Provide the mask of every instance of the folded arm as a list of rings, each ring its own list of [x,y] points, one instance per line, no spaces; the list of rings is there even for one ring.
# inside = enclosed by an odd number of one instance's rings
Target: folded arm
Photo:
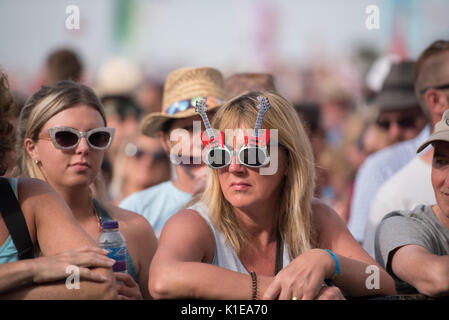
[[[49,185],[42,181],[35,179],[19,179],[19,202],[26,219],[30,233],[36,237],[35,246],[39,248],[43,256],[35,259],[19,261],[0,265],[0,292],[4,291],[1,298],[30,299],[67,299],[112,298],[116,295],[113,279],[112,269],[107,266],[111,263],[98,248],[91,248],[96,246],[94,240],[79,226],[65,202]],[[74,265],[80,267],[80,290],[68,290],[63,280],[70,275],[65,273],[67,265]]]
[[[425,247],[418,245],[406,245],[397,249],[390,254],[391,268],[394,274],[399,278],[413,286],[421,293],[430,296],[449,295],[449,256],[440,256],[430,253]]]
[[[318,200],[314,200],[313,207],[313,224],[316,229],[319,236],[317,240],[317,248],[329,249],[335,253],[341,266],[340,275],[332,282],[337,286],[348,296],[387,295],[391,295],[396,293],[394,281],[390,276],[357,242],[350,233],[345,224],[339,217],[330,207]],[[332,261],[331,255],[327,255],[327,260]],[[331,261],[332,271],[335,264]],[[375,281],[374,277],[378,277],[378,281]]]
[[[149,286],[151,295],[157,299],[177,299],[184,298],[207,299],[252,299],[252,281],[250,275],[232,271],[211,264],[214,254],[214,239],[208,225],[199,214],[191,210],[182,210],[170,219],[165,225],[160,238],[158,248],[152,262],[150,270]],[[259,293],[263,293],[271,281],[273,277],[258,276]]]

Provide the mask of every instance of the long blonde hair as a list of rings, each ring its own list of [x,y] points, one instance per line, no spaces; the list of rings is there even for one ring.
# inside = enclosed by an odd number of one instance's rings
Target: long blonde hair
[[[45,123],[58,113],[75,105],[80,104],[85,104],[93,108],[98,111],[103,119],[106,127],[106,117],[102,105],[92,89],[84,85],[72,81],[64,80],[48,86],[43,86],[28,99],[21,111],[17,126],[16,151],[18,158],[18,163],[12,174],[17,177],[28,177],[46,180],[38,165],[33,161],[24,147],[24,143],[25,139],[29,138],[36,142],[40,132]],[[98,174],[94,181],[99,200],[105,200],[105,189]]]
[[[278,228],[282,241],[288,243],[290,257],[293,259],[311,247],[311,203],[313,195],[315,181],[314,160],[311,145],[301,120],[292,105],[286,99],[273,92],[266,91],[262,92],[251,92],[235,98],[221,106],[213,118],[212,128],[222,131],[238,128],[241,124],[254,125],[258,112],[258,96],[265,96],[270,100],[271,108],[263,117],[262,129],[278,129],[278,142],[287,152],[288,163],[287,174],[280,186],[284,190],[280,191]],[[209,214],[216,228],[222,232],[239,255],[247,239],[238,222],[232,206],[224,196],[221,189],[217,171],[211,169],[206,189],[200,200],[207,205]]]

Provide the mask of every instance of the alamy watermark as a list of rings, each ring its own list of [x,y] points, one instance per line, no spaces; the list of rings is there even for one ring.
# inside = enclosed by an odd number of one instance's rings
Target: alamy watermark
[[[66,280],[65,285],[68,290],[79,289],[80,289],[80,270],[78,266],[73,265],[69,265],[66,269],[66,273],[70,275],[66,278]]]
[[[365,273],[369,275],[365,281],[365,285],[367,289],[371,290],[376,289],[380,289],[380,271],[378,266],[374,265],[370,265],[365,269]]]
[[[68,5],[65,10],[65,13],[69,16],[67,16],[65,21],[65,25],[68,30],[79,30],[80,28],[80,10],[78,6],[76,5]]]
[[[379,30],[380,28],[380,10],[378,6],[374,5],[370,5],[366,7],[365,12],[368,15],[365,21],[365,25],[368,30]]]

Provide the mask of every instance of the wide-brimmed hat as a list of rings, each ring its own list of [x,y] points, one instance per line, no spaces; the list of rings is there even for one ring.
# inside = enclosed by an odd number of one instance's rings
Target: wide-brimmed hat
[[[443,115],[441,120],[435,125],[435,129],[434,131],[428,139],[417,149],[417,153],[419,153],[420,152],[430,144],[436,141],[445,141],[449,142],[449,110],[446,110]]]
[[[151,113],[144,118],[141,125],[141,130],[143,134],[152,137],[156,137],[156,132],[162,129],[164,123],[171,119],[187,118],[197,115],[194,109],[196,102],[199,98],[205,98],[208,111],[212,110],[220,106],[224,99],[225,94],[224,79],[220,71],[209,67],[201,67],[199,68],[181,68],[176,70],[169,74],[164,85],[162,105],[162,112],[156,113]]]
[[[413,107],[419,106],[419,102],[415,94],[414,85],[414,77],[413,72],[414,64],[411,60],[394,64],[393,64],[389,73],[385,80],[381,90],[373,100],[372,104],[379,108],[379,112],[386,111],[404,110]]]
[[[230,99],[236,96],[244,93],[250,91],[261,91],[263,90],[276,91],[275,83],[273,75],[268,73],[237,73],[230,76],[225,80],[226,99]]]

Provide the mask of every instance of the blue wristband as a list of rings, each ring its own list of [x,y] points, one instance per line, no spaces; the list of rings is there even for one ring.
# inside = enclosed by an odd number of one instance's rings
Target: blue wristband
[[[332,251],[328,249],[323,249],[326,251],[331,255],[333,260],[334,260],[335,266],[334,272],[330,279],[330,280],[334,280],[340,273],[340,265],[339,261],[337,257]]]

